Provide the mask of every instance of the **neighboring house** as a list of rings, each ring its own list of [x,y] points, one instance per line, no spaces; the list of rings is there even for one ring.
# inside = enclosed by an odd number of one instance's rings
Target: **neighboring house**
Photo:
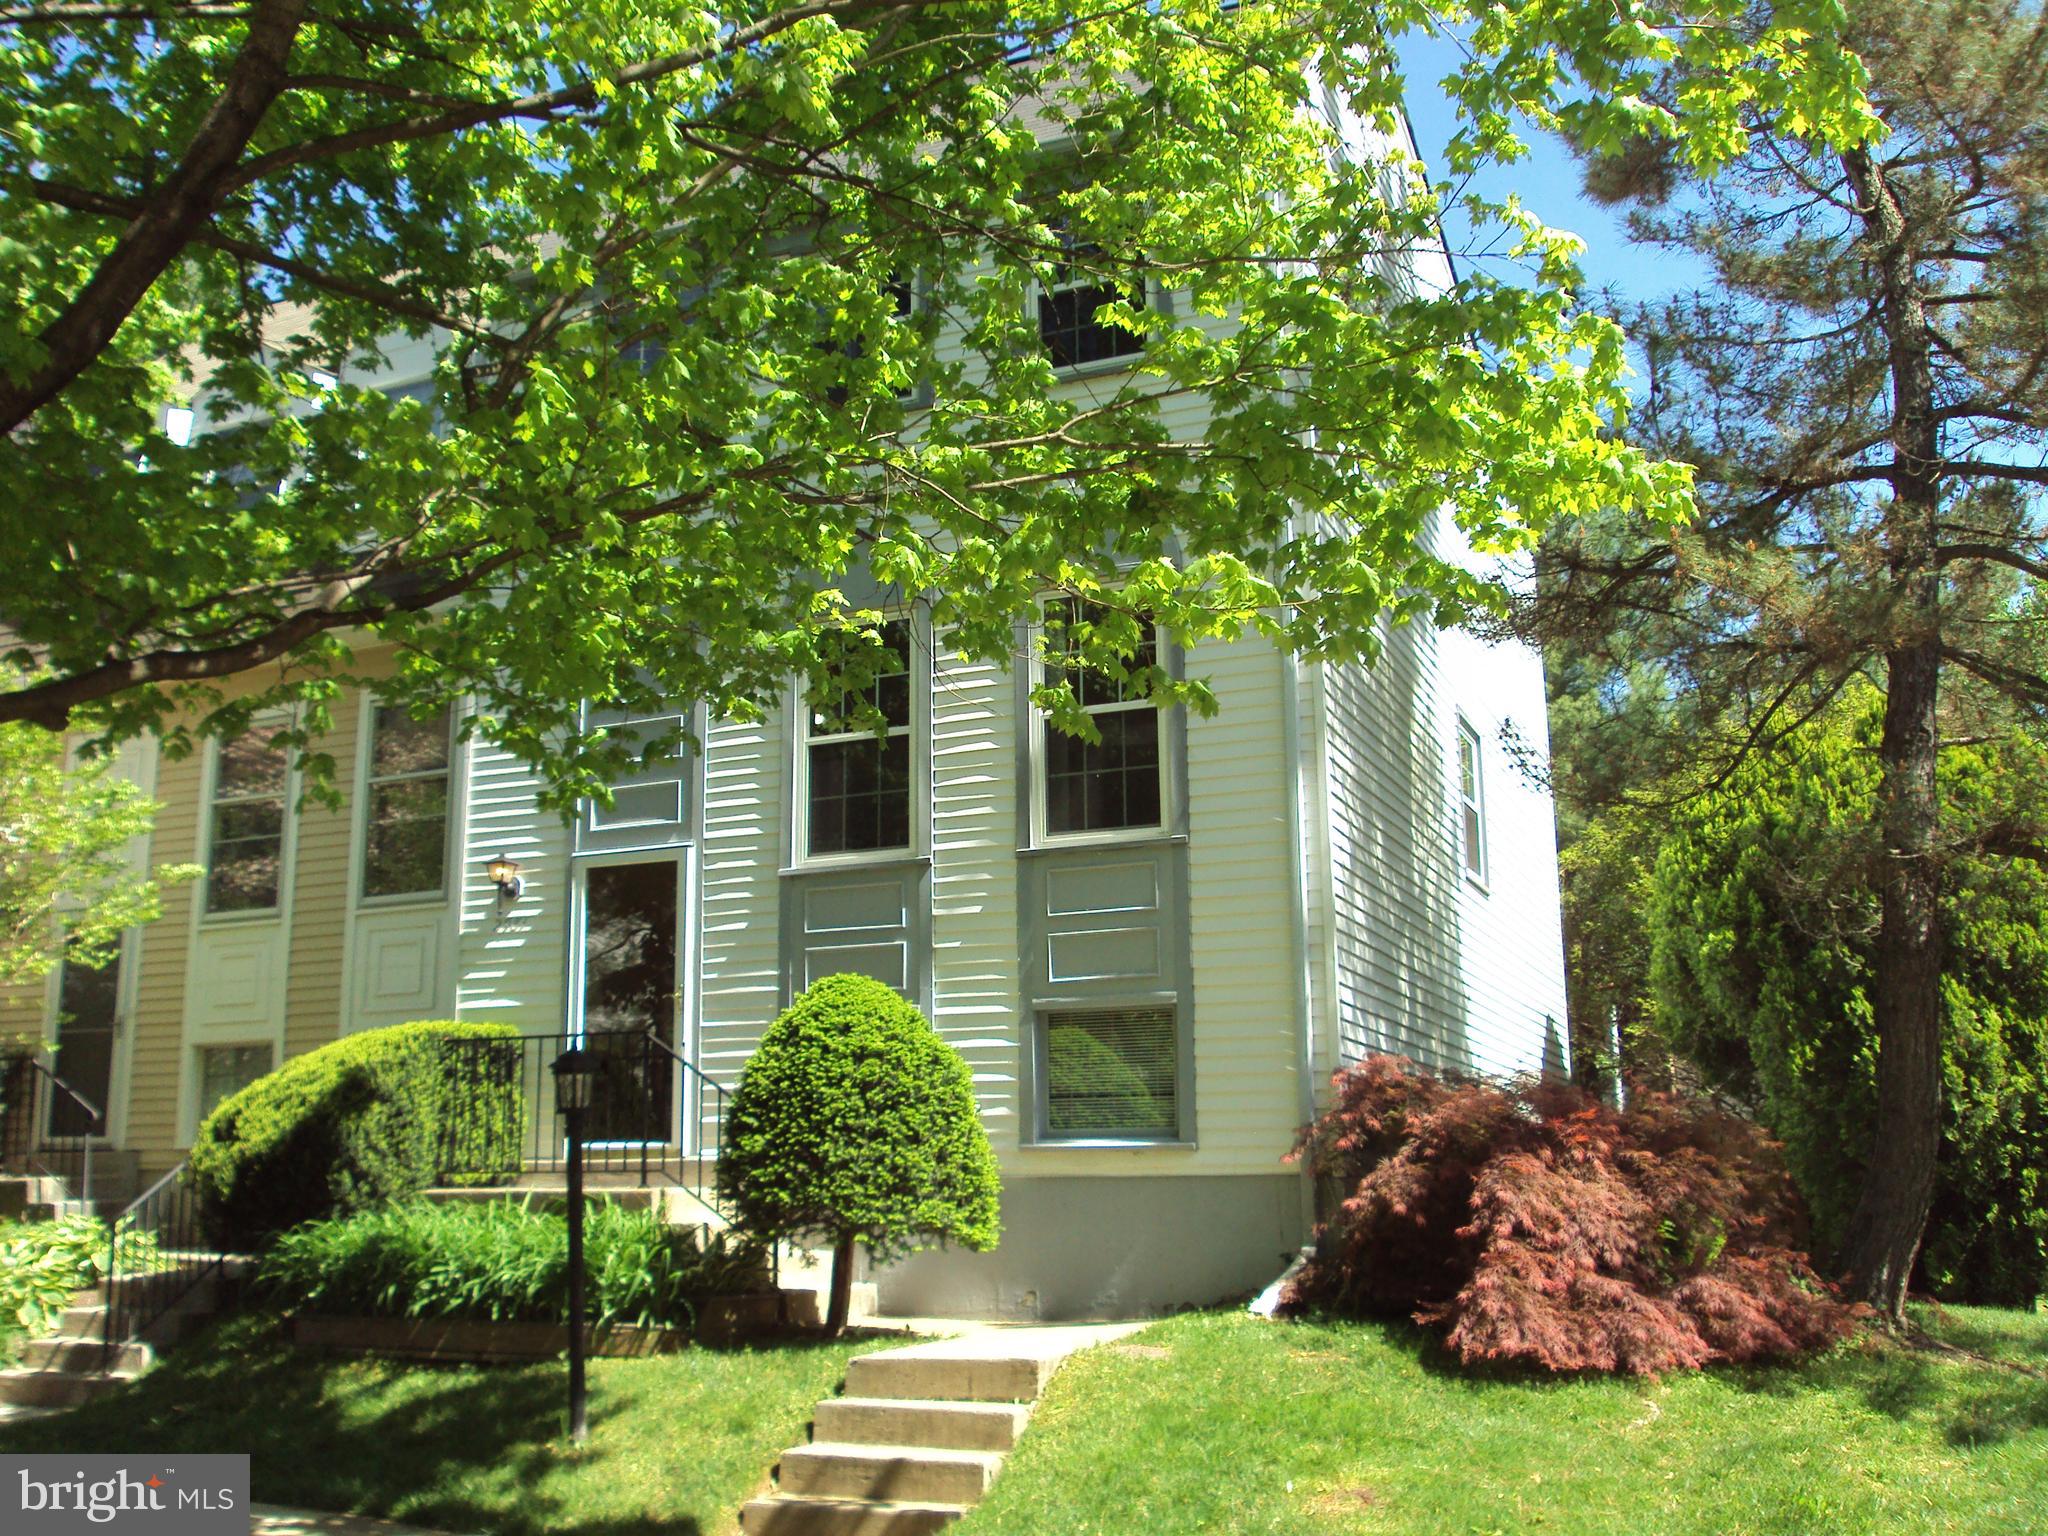
[[[704,750],[644,769],[569,824],[538,808],[531,772],[443,719],[416,723],[364,697],[338,705],[329,739],[345,807],[299,806],[296,774],[255,735],[174,761],[143,752],[136,772],[163,802],[151,854],[208,865],[103,975],[54,977],[46,997],[15,997],[15,1019],[66,1012],[59,1043],[102,1029],[109,1140],[150,1174],[174,1166],[210,1104],[285,1059],[352,1030],[428,1016],[505,1020],[534,1035],[651,1027],[717,1083],[735,1083],[767,1022],[811,979],[845,969],[878,975],[916,1001],[969,1062],[1004,1175],[1004,1241],[992,1255],[922,1254],[881,1275],[883,1307],[896,1312],[1072,1317],[1209,1301],[1264,1285],[1304,1241],[1311,1219],[1309,1182],[1285,1157],[1336,1066],[1377,1050],[1496,1073],[1563,1067],[1565,1008],[1552,801],[1509,758],[1510,739],[1541,762],[1546,740],[1541,664],[1531,652],[1419,627],[1390,630],[1377,667],[1294,663],[1258,639],[1166,654],[1164,663],[1210,679],[1221,711],[1205,719],[1089,690],[1101,746],[1051,731],[1027,701],[1030,678],[956,661],[913,601],[890,631],[907,670],[875,686],[887,737],[822,728],[795,691],[759,725],[691,716]],[[1088,319],[1096,295],[1077,289],[1041,306],[1048,345],[1081,362],[1067,388],[1084,389],[1137,343]],[[669,1115],[655,1157],[710,1145],[702,1104]],[[493,860],[517,861],[516,898],[489,878]]]

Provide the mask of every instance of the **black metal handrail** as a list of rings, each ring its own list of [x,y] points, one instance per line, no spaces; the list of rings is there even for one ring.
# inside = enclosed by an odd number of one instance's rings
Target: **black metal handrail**
[[[134,1200],[111,1222],[105,1283],[106,1305],[103,1345],[109,1354],[122,1343],[142,1337],[222,1264],[223,1259],[203,1230],[199,1199],[189,1174],[189,1163],[181,1163]]]
[[[47,1176],[63,1180],[67,1190],[90,1207],[93,1199],[92,1179],[93,1141],[106,1128],[102,1109],[44,1064],[33,1051],[17,1049],[0,1053],[0,1171],[31,1176]],[[69,1135],[52,1132],[52,1110],[58,1106],[58,1093],[84,1114],[84,1130]]]
[[[568,1128],[556,1101],[551,1064],[573,1045],[598,1058],[584,1130],[584,1168],[594,1174],[630,1177],[642,1186],[662,1183],[681,1188],[709,1210],[724,1216],[716,1197],[715,1168],[725,1111],[725,1089],[649,1030],[450,1039],[443,1042],[450,1090],[441,1128],[440,1175],[444,1182],[476,1184],[508,1183],[522,1174],[565,1172]]]

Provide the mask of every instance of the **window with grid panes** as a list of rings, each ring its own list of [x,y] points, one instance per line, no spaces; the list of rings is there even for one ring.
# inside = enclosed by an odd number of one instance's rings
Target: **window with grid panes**
[[[289,768],[288,754],[270,745],[268,728],[256,727],[234,739],[218,743],[209,824],[206,912],[220,914],[273,910],[279,907]]]
[[[1144,286],[1123,284],[1105,279],[1103,253],[1098,246],[1075,241],[1061,228],[1058,233],[1068,255],[1040,290],[1037,301],[1039,335],[1057,369],[1130,356],[1142,352],[1144,344],[1140,334],[1097,318],[1102,306],[1122,299],[1134,309],[1145,308]]]
[[[910,848],[913,746],[911,626],[900,618],[882,626],[878,671],[871,682],[828,710],[807,709],[804,747],[806,852],[813,857]]]
[[[1101,740],[1094,743],[1044,723],[1044,827],[1048,836],[1158,826],[1162,824],[1161,715],[1156,706],[1126,683],[1075,667],[1071,680],[1077,699],[1096,727]],[[1058,683],[1062,671],[1055,658],[1064,645],[1065,630],[1075,622],[1091,621],[1096,611],[1089,605],[1066,602],[1047,605],[1048,637],[1047,682]],[[1128,665],[1133,671],[1157,664],[1157,635],[1149,630]]]
[[[452,733],[452,713],[445,709],[424,719],[415,719],[400,707],[379,705],[372,716],[361,896],[366,899],[441,894],[445,888]]]

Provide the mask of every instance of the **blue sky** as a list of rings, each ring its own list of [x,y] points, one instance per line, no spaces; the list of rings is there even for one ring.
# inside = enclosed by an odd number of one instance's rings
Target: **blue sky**
[[[1695,285],[1704,271],[1696,263],[1655,248],[1631,245],[1620,217],[1583,196],[1577,163],[1559,142],[1531,128],[1524,133],[1533,155],[1511,168],[1493,170],[1476,182],[1474,189],[1494,197],[1517,191],[1525,205],[1554,227],[1570,230],[1588,243],[1582,266],[1593,289],[1614,286],[1632,299],[1649,299]],[[1444,146],[1457,126],[1453,109],[1438,83],[1462,61],[1457,45],[1448,39],[1412,35],[1402,40],[1399,51],[1408,77],[1408,110],[1419,148],[1434,178],[1444,175]],[[1474,242],[1456,224],[1448,218],[1446,232],[1461,261]]]

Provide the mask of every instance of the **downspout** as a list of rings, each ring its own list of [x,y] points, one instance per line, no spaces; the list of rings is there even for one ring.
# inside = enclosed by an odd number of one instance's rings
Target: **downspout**
[[[1297,1108],[1299,1125],[1306,1126],[1315,1119],[1313,1018],[1307,933],[1306,870],[1301,781],[1302,776],[1298,662],[1291,651],[1278,646],[1281,671],[1281,697],[1289,850],[1289,930],[1297,1068]],[[1313,1229],[1316,1212],[1312,1180],[1305,1169],[1299,1183],[1303,1233]]]

